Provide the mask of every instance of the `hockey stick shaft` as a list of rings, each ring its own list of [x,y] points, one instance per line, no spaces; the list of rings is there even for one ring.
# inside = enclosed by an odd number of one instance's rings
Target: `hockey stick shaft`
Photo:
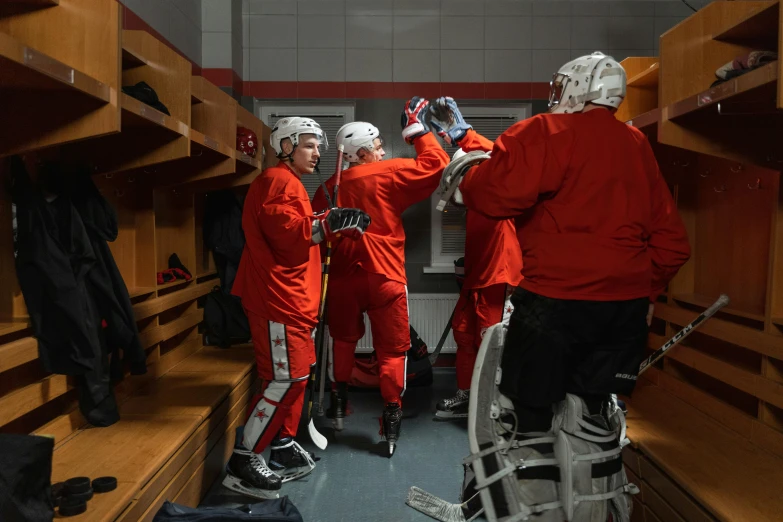
[[[726,294],[721,294],[717,301],[695,319],[676,334],[660,348],[657,350],[641,363],[638,374],[640,375],[650,366],[666,354],[666,352],[679,343],[694,331],[698,326],[711,317],[730,302],[729,298]]]
[[[455,306],[445,328],[433,353],[429,355],[430,364],[434,364],[438,357],[444,345],[450,331],[453,319],[456,312],[456,304]]]

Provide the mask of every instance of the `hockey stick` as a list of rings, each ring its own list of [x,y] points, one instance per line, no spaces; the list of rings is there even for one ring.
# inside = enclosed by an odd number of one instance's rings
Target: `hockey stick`
[[[452,325],[452,321],[456,311],[456,304],[453,311],[435,349],[428,357],[431,365],[435,363],[444,345],[447,338]]]
[[[468,503],[479,493],[477,493],[470,499],[460,504],[449,503],[445,500],[435,496],[413,485],[408,492],[406,504],[420,512],[430,517],[443,522],[470,522],[474,520],[484,512],[483,508],[479,509],[470,519],[466,519],[463,509],[467,507]]]
[[[717,300],[706,310],[690,323],[681,330],[662,346],[641,363],[638,375],[640,375],[650,366],[666,354],[665,353],[693,332],[698,326],[711,317],[722,308],[729,304],[729,297],[725,294],[721,294]]]

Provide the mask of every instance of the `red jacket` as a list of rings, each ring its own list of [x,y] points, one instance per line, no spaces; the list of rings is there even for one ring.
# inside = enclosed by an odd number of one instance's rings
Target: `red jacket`
[[[513,218],[500,220],[488,217],[476,211],[469,211],[466,216],[465,265],[465,279],[462,288],[467,290],[484,288],[496,284],[508,284],[517,286],[522,279],[522,255]],[[460,147],[467,152],[477,150],[491,151],[494,143],[470,129],[460,143]]]
[[[265,170],[252,182],[245,200],[243,212],[243,229],[246,242],[233,288],[231,293],[240,297],[245,308],[265,319],[288,325],[309,328],[316,326],[321,280],[319,247],[311,243],[313,214],[308,195],[298,176],[282,161],[276,166]]]
[[[577,114],[541,114],[513,125],[495,143],[491,158],[470,170],[460,186],[467,207],[495,218],[516,217],[517,233],[524,260],[522,288],[551,298],[602,301],[648,297],[653,301],[691,255],[687,234],[649,143],[642,132],[615,119],[611,111],[599,109]]]
[[[397,158],[369,164],[356,165],[342,172],[336,206],[361,209],[371,217],[371,224],[360,241],[340,240],[334,248],[330,271],[330,277],[340,277],[351,273],[357,266],[368,272],[384,275],[391,280],[406,284],[404,247],[406,242],[401,214],[410,206],[429,197],[438,186],[442,172],[449,161],[448,156],[433,135],[429,133],[415,140],[414,144],[417,154],[416,160]],[[321,186],[313,197],[313,209],[318,213],[328,206]],[[330,194],[334,193],[335,176],[325,182]]]

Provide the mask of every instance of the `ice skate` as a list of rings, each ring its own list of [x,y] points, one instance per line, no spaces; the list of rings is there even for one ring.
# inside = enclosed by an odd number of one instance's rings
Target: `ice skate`
[[[468,411],[470,394],[470,390],[458,390],[454,397],[443,399],[437,404],[435,416],[439,418],[444,419],[468,418]]]
[[[332,391],[330,397],[330,406],[326,416],[332,419],[333,426],[336,431],[342,431],[344,428],[344,419],[348,414],[347,383],[336,383],[336,387]]]
[[[386,440],[388,444],[388,457],[391,458],[394,453],[401,429],[402,413],[401,407],[395,403],[389,403],[386,406],[381,419],[381,429],[380,433]]]
[[[281,477],[283,483],[301,478],[312,472],[315,468],[315,462],[313,456],[302,448],[291,436],[286,438],[276,439],[271,443],[271,452],[269,462],[269,468],[274,472]]]
[[[227,474],[223,481],[223,485],[227,488],[245,495],[264,500],[278,498],[282,482],[281,478],[271,470],[267,466],[263,456],[242,448],[235,448],[226,468]]]

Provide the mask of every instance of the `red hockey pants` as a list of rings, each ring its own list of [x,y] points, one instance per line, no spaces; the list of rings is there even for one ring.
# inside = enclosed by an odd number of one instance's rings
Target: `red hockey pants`
[[[329,280],[328,299],[328,314],[329,334],[334,340],[330,356],[332,360],[332,377],[335,382],[349,382],[354,364],[354,355],[357,343],[365,334],[363,313],[367,313],[371,325],[373,344],[379,364],[379,378],[381,394],[385,402],[401,404],[401,399],[406,387],[406,355],[410,345],[410,335],[406,285],[390,280],[383,276],[358,269],[349,275]]]
[[[513,288],[506,284],[497,284],[483,288],[463,291],[459,298],[452,324],[454,338],[457,344],[456,370],[457,374],[457,384],[459,389],[466,390],[470,388],[473,370],[479,348],[485,332],[490,327],[501,322],[507,325],[513,309],[510,299]]]
[[[311,365],[315,364],[315,357],[312,330],[294,326],[290,326],[263,319],[246,310],[249,320],[254,347],[258,373],[263,382],[261,391],[255,395],[248,412],[245,426],[243,443],[246,449],[262,454],[279,430],[281,437],[294,437],[301,417],[306,387]]]

